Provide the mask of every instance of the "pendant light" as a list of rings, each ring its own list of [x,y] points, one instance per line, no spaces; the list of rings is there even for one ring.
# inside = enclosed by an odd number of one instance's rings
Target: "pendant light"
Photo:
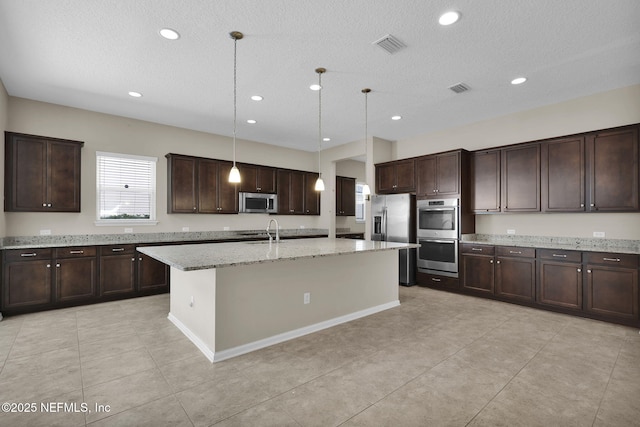
[[[367,141],[368,135],[368,95],[372,90],[369,88],[365,88],[361,91],[365,96],[365,141],[364,139],[365,147],[365,166],[366,164],[366,159],[368,158],[367,154],[368,140]],[[367,200],[369,195],[370,197],[371,191],[369,185],[365,182],[362,188],[362,193]]]
[[[322,131],[322,114],[321,116],[322,108],[322,91],[321,78],[322,74],[326,72],[326,68],[318,68],[315,70],[318,75],[318,97],[319,101],[318,118],[318,177],[315,184],[315,191],[325,191],[325,186],[321,176],[321,166],[320,157],[321,153]]]
[[[236,31],[230,32],[230,36],[234,41],[234,63],[233,86],[234,84],[233,93],[233,165],[230,171],[228,179],[230,183],[241,183],[241,178],[239,170],[236,165],[236,134],[237,116],[236,112],[237,108],[237,41],[243,38],[243,33]]]

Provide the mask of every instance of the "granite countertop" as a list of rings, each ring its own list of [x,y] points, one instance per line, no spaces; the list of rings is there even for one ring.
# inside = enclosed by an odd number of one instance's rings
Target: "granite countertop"
[[[506,235],[468,234],[462,236],[462,243],[524,247],[544,249],[571,250],[594,252],[610,252],[630,254],[640,254],[640,241],[636,240],[594,238],[561,237]]]
[[[185,271],[208,269],[241,265],[316,257],[377,251],[394,250],[418,247],[418,244],[342,239],[320,238],[312,239],[297,239],[270,243],[266,241],[167,246],[154,246],[137,248],[139,251],[175,268]]]
[[[82,246],[123,244],[158,243],[189,242],[206,241],[245,240],[268,239],[265,229],[259,230],[213,231],[191,232],[140,233],[122,234],[70,235],[34,236],[3,237],[0,241],[0,249],[29,249],[55,247]],[[317,236],[327,237],[329,233],[327,229],[308,229],[280,229],[279,233],[281,238],[299,238]]]

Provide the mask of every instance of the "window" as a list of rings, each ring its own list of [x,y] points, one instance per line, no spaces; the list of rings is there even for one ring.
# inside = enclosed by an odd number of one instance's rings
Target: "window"
[[[156,225],[156,170],[157,158],[105,152],[96,152],[97,188],[97,218],[96,225],[120,225],[124,224],[149,225]]]
[[[356,223],[363,223],[366,221],[365,216],[366,215],[365,208],[366,204],[365,203],[365,198],[362,193],[362,188],[363,190],[364,183],[356,183]]]

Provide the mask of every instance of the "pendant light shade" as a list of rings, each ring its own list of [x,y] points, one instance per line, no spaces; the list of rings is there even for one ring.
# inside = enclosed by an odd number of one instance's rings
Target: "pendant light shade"
[[[322,133],[322,89],[321,78],[322,74],[326,72],[326,68],[318,68],[315,70],[318,75],[318,98],[319,102],[318,117],[318,177],[315,184],[315,191],[324,191],[325,187],[324,182],[321,176],[321,164],[320,157],[321,153]]]
[[[231,183],[241,183],[241,178],[239,170],[236,165],[236,145],[237,109],[237,41],[243,38],[243,33],[236,31],[230,32],[230,36],[234,41],[234,61],[233,84],[233,166],[230,171],[228,181]]]
[[[365,94],[365,136],[364,140],[365,148],[365,163],[368,157],[367,153],[368,141],[368,95],[372,90],[368,88],[364,88],[361,92]],[[362,188],[362,192],[363,196],[371,196],[371,191],[369,185],[365,182]]]

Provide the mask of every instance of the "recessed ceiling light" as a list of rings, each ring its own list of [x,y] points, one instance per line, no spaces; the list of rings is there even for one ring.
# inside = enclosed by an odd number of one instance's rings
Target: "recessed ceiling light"
[[[331,141],[331,139],[327,137],[324,137],[323,140],[325,142]]]
[[[318,84],[311,84],[309,88],[314,91],[319,91],[322,87]]]
[[[403,119],[402,118],[402,116],[398,115],[394,115],[396,116],[392,116],[391,119],[395,121]]]
[[[132,97],[138,98],[142,97],[142,94],[138,92],[133,91],[129,91],[128,94]]]
[[[450,11],[443,14],[439,17],[439,24],[445,26],[450,25],[458,21],[460,17],[459,13],[455,11]]]
[[[248,118],[247,123],[252,124],[256,124],[257,122],[257,121],[253,119],[249,119]]]
[[[253,95],[252,97],[251,95],[251,100],[258,101],[262,101],[263,99],[263,97],[259,95]]]
[[[523,77],[520,77],[513,79],[511,82],[512,85],[518,85],[523,83],[527,81],[527,78]]]
[[[159,32],[162,37],[169,40],[177,40],[180,36],[180,34],[176,31],[172,29],[168,28],[164,28],[159,31]]]

